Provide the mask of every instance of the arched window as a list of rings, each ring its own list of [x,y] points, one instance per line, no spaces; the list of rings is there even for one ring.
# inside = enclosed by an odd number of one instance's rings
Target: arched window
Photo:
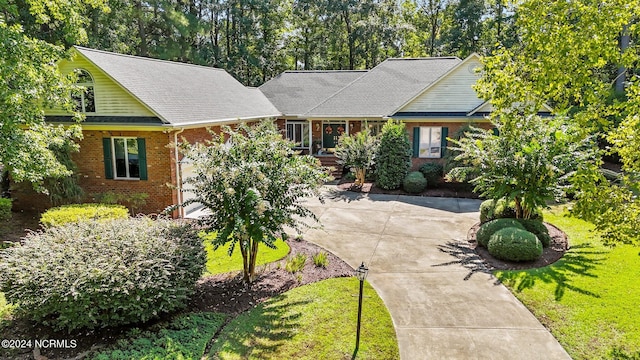
[[[87,113],[91,113],[96,111],[95,102],[95,97],[94,82],[92,77],[88,71],[81,69],[76,70],[77,77],[77,81],[76,85],[83,87],[83,89],[73,95],[72,97],[75,104],[76,111]]]

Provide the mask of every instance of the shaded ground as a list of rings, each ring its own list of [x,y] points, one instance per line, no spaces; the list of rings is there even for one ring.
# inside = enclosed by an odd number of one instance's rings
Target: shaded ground
[[[183,313],[200,312],[204,311],[219,312],[235,316],[273,297],[298,286],[334,277],[352,276],[354,270],[338,257],[311,243],[304,241],[289,240],[290,254],[283,260],[259,267],[258,276],[249,289],[243,282],[239,273],[229,273],[205,277],[198,282],[195,292]],[[76,347],[67,349],[46,349],[36,350],[32,348],[10,351],[0,348],[0,359],[78,359],[87,355],[90,350],[102,348],[114,343],[131,329],[136,327],[144,331],[162,322],[171,320],[176,314],[169,314],[149,323],[105,329],[88,330],[73,333],[57,332],[46,326],[23,320],[0,323],[0,339],[63,339],[76,341]],[[290,274],[284,270],[287,258],[301,253],[307,255],[307,261],[303,270],[294,274]],[[311,257],[320,251],[326,251],[328,262],[326,268],[315,267]]]
[[[0,223],[0,241],[18,241],[32,230],[39,229],[40,225],[39,224],[40,214],[36,212],[12,212],[12,220]]]
[[[480,226],[480,223],[476,223],[469,231],[467,239],[468,239],[470,248],[474,250],[476,254],[482,258],[488,270],[518,270],[543,267],[552,264],[561,258],[568,249],[568,239],[565,233],[551,224],[544,223],[547,228],[552,239],[549,247],[543,249],[543,254],[538,260],[530,262],[513,262],[496,259],[490,254],[486,248],[479,246],[476,240],[476,233]]]
[[[386,190],[379,188],[372,182],[367,182],[361,187],[355,187],[352,180],[341,179],[337,186],[341,190],[346,190],[365,193],[379,194],[405,195],[439,197],[466,198],[478,199],[478,195],[473,192],[471,187],[467,184],[450,182],[441,182],[435,187],[430,187],[421,193],[416,194],[408,193],[401,189],[393,190]]]

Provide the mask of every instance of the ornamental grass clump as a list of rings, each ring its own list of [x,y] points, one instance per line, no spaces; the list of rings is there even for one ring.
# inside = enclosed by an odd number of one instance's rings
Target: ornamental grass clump
[[[4,292],[7,301],[17,306],[16,313],[36,322],[71,331],[77,329],[116,326],[147,321],[160,315],[183,308],[204,268],[206,258],[201,240],[196,231],[190,226],[163,219],[154,221],[148,218],[128,218],[105,222],[96,220],[48,228],[41,232],[27,235],[23,245],[4,250],[0,254],[0,292]]]
[[[76,223],[89,220],[107,220],[127,218],[130,212],[122,205],[108,204],[100,204],[88,203],[86,204],[77,204],[65,205],[49,209],[41,215],[40,223],[46,227],[58,226],[70,223]]]

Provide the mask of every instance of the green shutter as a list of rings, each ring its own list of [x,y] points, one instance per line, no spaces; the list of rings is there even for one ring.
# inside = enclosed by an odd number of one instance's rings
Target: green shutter
[[[494,127],[495,128],[492,128],[493,133],[495,136],[499,136],[499,132],[498,128]]]
[[[417,158],[418,156],[419,158],[419,153],[420,133],[420,128],[421,127],[417,126],[413,128],[413,157]]]
[[[112,154],[111,145],[111,139],[109,138],[103,138],[103,154],[104,158],[105,178],[108,179],[112,179],[114,178],[113,173]]]
[[[148,180],[147,168],[146,149],[146,143],[144,138],[137,138],[138,152],[138,158],[139,172],[140,180]]]
[[[445,156],[445,154],[448,143],[447,139],[448,135],[448,127],[442,127],[441,136],[441,158]]]

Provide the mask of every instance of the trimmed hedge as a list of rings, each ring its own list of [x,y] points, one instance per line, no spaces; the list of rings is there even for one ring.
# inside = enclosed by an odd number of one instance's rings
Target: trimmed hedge
[[[542,244],[545,248],[550,246],[552,239],[549,233],[547,228],[543,222],[539,220],[525,219],[517,219],[524,227],[528,231],[534,234],[540,240]]]
[[[538,259],[542,255],[543,249],[542,244],[534,234],[522,229],[510,227],[498,231],[493,234],[490,239],[487,247],[490,254],[499,259],[518,262],[521,261],[533,261]]]
[[[58,226],[70,223],[77,223],[81,221],[94,220],[107,220],[125,218],[129,217],[129,211],[123,205],[107,204],[100,204],[88,203],[86,204],[76,204],[66,205],[49,209],[41,217],[40,222],[44,227]]]
[[[380,143],[376,156],[375,161],[376,186],[388,190],[399,189],[411,166],[412,147],[403,123],[390,120],[383,126],[381,134]]]
[[[480,246],[487,247],[489,241],[491,236],[496,232],[505,228],[514,227],[520,229],[525,230],[524,226],[520,222],[515,219],[509,218],[502,219],[496,219],[488,222],[480,226],[476,234],[476,238],[477,242]]]
[[[12,207],[12,200],[7,198],[0,198],[0,221],[6,221],[10,220],[12,215],[11,211]]]
[[[206,257],[198,231],[187,225],[181,225],[169,220],[152,220],[148,218],[126,218],[107,222],[95,220],[48,228],[42,232],[26,235],[23,245],[4,250],[0,255],[0,290],[9,302],[17,305],[17,314],[59,330],[64,329],[71,331],[76,329],[114,326],[147,321],[160,315],[183,308],[204,268]]]
[[[443,175],[443,165],[436,163],[425,163],[418,169],[424,176],[427,181],[428,186],[435,187],[439,182]]]
[[[427,185],[427,181],[421,172],[415,171],[408,174],[405,178],[403,182],[403,187],[406,192],[411,193],[420,193],[425,190]]]

